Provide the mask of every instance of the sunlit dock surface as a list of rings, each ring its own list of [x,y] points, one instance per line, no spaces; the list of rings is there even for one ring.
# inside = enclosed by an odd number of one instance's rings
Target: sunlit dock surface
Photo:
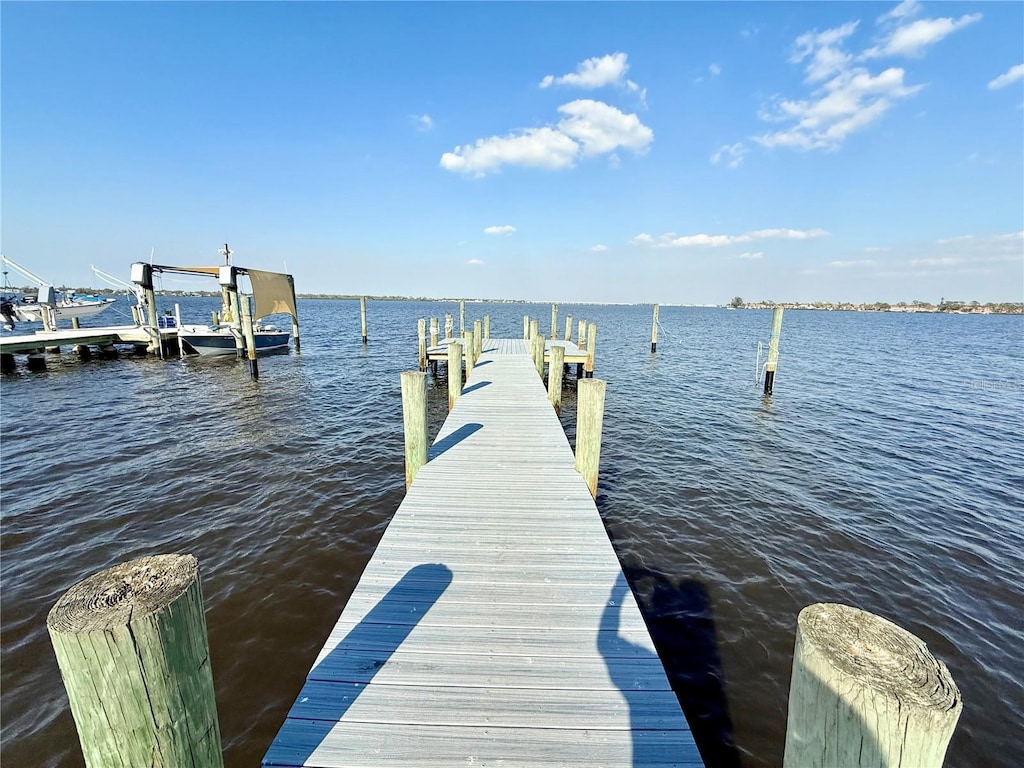
[[[630,766],[703,766],[687,723],[669,683],[584,479],[575,471],[573,453],[523,341],[488,339],[468,382],[380,542],[263,762],[267,766]]]

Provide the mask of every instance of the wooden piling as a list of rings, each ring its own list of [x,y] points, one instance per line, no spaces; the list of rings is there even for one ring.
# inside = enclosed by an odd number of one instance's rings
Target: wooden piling
[[[458,342],[453,342],[448,345],[447,375],[448,377],[448,406],[449,412],[453,409],[457,399],[461,396],[463,379],[462,372],[462,344]]]
[[[537,371],[542,380],[544,376],[544,359],[546,343],[543,335],[535,334],[531,340],[531,348],[532,354]]]
[[[539,320],[531,319],[529,329],[529,338],[531,339],[539,334]]]
[[[448,339],[453,338],[454,323],[453,322],[453,315],[450,313],[446,313],[445,318],[445,326],[444,330],[445,338]]]
[[[71,320],[71,324],[73,329],[80,329],[80,318],[76,317],[72,317]]]
[[[594,370],[596,340],[597,324],[592,322],[588,324],[587,343],[587,359],[585,365],[585,374],[592,378]]]
[[[417,321],[418,347],[418,363],[420,371],[425,371],[427,367],[427,342],[425,329],[426,325],[425,319],[422,318]]]
[[[47,368],[47,363],[45,354],[36,352],[28,354],[26,362],[29,372],[45,372]]]
[[[0,373],[5,374],[12,374],[16,372],[16,362],[13,354],[3,353],[0,356]]]
[[[401,378],[405,447],[405,466],[406,488],[411,485],[417,472],[427,461],[428,450],[427,435],[426,376],[423,371],[407,371],[401,373]]]
[[[460,336],[464,338],[466,333],[465,322],[465,301],[460,299],[459,306]]]
[[[572,314],[566,316],[565,325],[565,330],[564,341],[569,342],[571,341],[572,325]]]
[[[46,620],[88,768],[147,766],[223,766],[223,762],[198,564],[194,556],[173,554],[145,557],[112,567],[75,584],[55,603]]]
[[[465,369],[465,378],[468,381],[472,373],[475,362],[475,340],[473,330],[471,329],[465,332],[464,347]]]
[[[557,337],[557,327],[558,307],[557,303],[552,303],[551,308],[551,322],[550,339],[554,341]]]
[[[530,325],[530,319],[528,315],[524,315],[523,322],[523,339],[527,341],[530,337],[529,333]]]
[[[577,416],[575,468],[585,479],[592,495],[596,499],[600,458],[601,440],[606,381],[591,378],[579,381],[577,397]]]
[[[211,325],[216,326],[220,324],[220,313],[217,311],[211,311]]]
[[[488,313],[484,317],[484,339],[490,340],[490,317]]]
[[[774,381],[779,353],[779,342],[781,334],[782,321],[783,317],[783,307],[779,306],[774,308],[771,337],[769,341],[768,358],[765,366],[764,389],[764,395],[770,395],[773,393]]]
[[[435,316],[430,319],[430,343],[431,347],[437,346],[438,340],[438,320]]]
[[[659,319],[659,305],[654,303],[653,312],[653,320],[651,342],[651,354],[656,353],[657,349]]]
[[[586,329],[587,325],[585,320],[580,320],[578,324],[577,339],[577,344],[579,349],[584,350],[586,349]]]
[[[476,320],[473,325],[474,341],[474,363],[478,360],[482,352],[483,331],[482,326],[482,321]]]
[[[557,414],[560,412],[561,404],[561,397],[564,366],[565,346],[558,344],[552,344],[550,348],[550,356],[548,370],[548,397],[554,408]]]
[[[366,297],[362,296],[360,299],[361,334],[362,343],[367,344],[367,330],[366,307]]]
[[[245,339],[246,348],[251,377],[254,381],[259,378],[258,363],[256,352],[254,329],[251,311],[250,296],[239,296],[243,332]]]
[[[920,639],[890,621],[858,609],[839,604],[813,604],[799,613],[792,673],[783,768],[818,766],[913,768],[940,768],[963,706],[960,693],[946,666],[932,655]]]

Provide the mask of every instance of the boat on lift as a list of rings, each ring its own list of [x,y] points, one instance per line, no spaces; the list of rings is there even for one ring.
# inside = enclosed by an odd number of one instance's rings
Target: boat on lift
[[[23,322],[42,322],[44,312],[48,307],[52,308],[54,320],[92,317],[110,307],[117,299],[87,295],[80,295],[71,291],[57,292],[51,284],[1,254],[2,263],[9,266],[21,275],[37,284],[40,292],[36,295],[5,296],[5,304],[9,304],[14,316]],[[52,303],[38,301],[40,295],[52,298]]]
[[[178,339],[184,343],[186,350],[190,350],[202,356],[214,356],[235,354],[238,347],[236,340],[241,339],[241,349],[246,350],[245,336],[235,327],[226,324],[212,325],[181,324],[178,328]],[[277,329],[274,325],[258,324],[252,329],[257,353],[287,349],[289,344],[290,331]]]

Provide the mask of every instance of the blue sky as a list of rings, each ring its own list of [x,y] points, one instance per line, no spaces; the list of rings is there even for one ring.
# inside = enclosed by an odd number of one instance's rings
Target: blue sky
[[[6,255],[56,283],[99,285],[88,265],[127,277],[129,262],[218,263],[217,249],[228,241],[240,266],[292,271],[299,291],[572,301],[723,303],[733,297],[799,301],[1024,300],[1024,3],[1012,3],[46,3],[4,2],[0,8],[2,100],[2,249]]]

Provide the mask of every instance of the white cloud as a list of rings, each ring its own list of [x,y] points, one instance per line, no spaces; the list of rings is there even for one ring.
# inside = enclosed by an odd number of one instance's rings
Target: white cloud
[[[1018,80],[1024,78],[1024,64],[1020,64],[1009,68],[1006,72],[990,81],[988,84],[988,88],[993,90],[1002,88]]]
[[[482,260],[474,258],[467,260],[467,265],[471,265],[475,266],[479,265],[483,265],[484,263]]]
[[[911,266],[943,266],[954,265],[962,262],[964,259],[949,257],[945,257],[941,258],[927,258],[915,259],[911,261]]]
[[[921,57],[928,47],[935,44],[954,32],[982,19],[980,12],[965,15],[955,20],[949,17],[932,19],[920,19],[896,28],[882,43],[862,53],[862,58],[874,58],[882,56],[896,56]]]
[[[625,86],[624,77],[629,68],[627,60],[627,54],[619,52],[614,54],[590,58],[578,64],[576,72],[557,77],[550,75],[545,76],[540,83],[540,88],[547,88],[553,85],[563,85],[572,86],[588,89],[594,89],[610,85]]]
[[[642,154],[653,139],[653,130],[642,124],[636,114],[625,114],[616,108],[602,102],[586,99],[580,99],[561,106],[557,110],[568,117],[559,122],[557,127],[564,134],[579,142],[584,156],[608,153],[621,146]]]
[[[708,68],[709,71],[712,76],[718,76],[721,72],[721,67],[715,63],[711,63]]]
[[[805,69],[807,82],[819,82],[847,69],[853,57],[841,49],[842,42],[855,32],[860,22],[854,21],[837,28],[829,29],[822,32],[815,30],[802,34],[795,42],[795,49],[790,59],[791,63],[801,63],[806,57],[810,59]]]
[[[588,249],[589,252],[597,253],[604,252],[608,250],[607,246],[603,244],[596,244]]]
[[[485,234],[497,236],[508,236],[517,231],[515,227],[510,225],[488,226],[483,230]]]
[[[427,114],[421,115],[413,115],[412,119],[418,131],[423,132],[429,131],[433,129],[434,125],[433,119]]]
[[[740,254],[738,258],[742,259],[753,260],[760,259],[764,257],[764,253],[760,251],[754,252],[745,252]]]
[[[838,268],[845,268],[869,266],[876,264],[875,260],[846,260],[844,261],[839,260],[835,261],[831,261],[830,266]]]
[[[754,231],[738,235],[717,235],[699,234],[680,236],[673,233],[665,233],[656,240],[648,234],[642,233],[634,237],[632,243],[650,245],[661,248],[705,246],[710,247],[719,247],[752,242],[760,240],[771,239],[804,240],[826,236],[830,233],[822,229],[800,230],[784,228],[774,228]]]
[[[579,145],[559,130],[549,127],[545,127],[512,134],[503,137],[495,136],[457,147],[451,152],[443,153],[440,163],[441,167],[450,171],[473,174],[481,176],[490,171],[495,171],[504,165],[515,165],[548,169],[572,168],[580,151]]]
[[[720,147],[709,159],[712,164],[717,164],[727,157],[727,167],[731,169],[738,168],[742,163],[746,148],[742,143],[737,143],[730,145],[727,144]]]
[[[608,153],[620,147],[627,148],[638,154],[642,154],[653,139],[653,131],[641,122],[636,114],[627,114],[603,102],[580,98],[557,108],[565,116],[557,125],[531,129],[501,137],[494,136],[461,146],[442,155],[440,166],[446,170],[481,176],[499,169],[504,165],[515,165],[553,170],[573,167],[578,158]]]
[[[873,77],[865,69],[853,69],[841,73],[813,93],[814,99],[797,101],[781,100],[775,106],[775,111],[763,117],[780,121],[794,121],[790,128],[753,138],[761,145],[767,147],[784,146],[802,150],[820,149],[833,150],[838,148],[850,134],[865,128],[879,119],[898,101],[916,94],[923,86],[908,86],[904,84],[904,69],[890,68]]]
[[[917,15],[921,8],[918,0],[903,0],[896,8],[877,18],[877,23],[881,24],[885,24],[893,21],[897,21]]]

